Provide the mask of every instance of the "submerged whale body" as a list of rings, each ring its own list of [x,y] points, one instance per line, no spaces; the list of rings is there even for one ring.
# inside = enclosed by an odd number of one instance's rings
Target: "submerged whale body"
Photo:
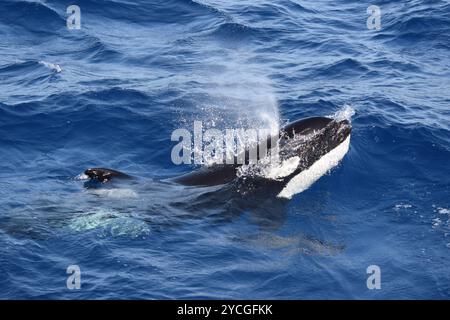
[[[271,182],[287,184],[285,188],[278,195],[288,198],[293,194],[292,189],[296,188],[305,189],[339,162],[348,150],[351,128],[350,122],[346,120],[337,120],[324,117],[312,117],[289,123],[281,129],[275,140],[270,137],[265,141],[269,154],[274,148],[270,142],[278,140],[277,149],[281,166],[265,170],[265,174],[256,175],[260,178],[265,178]],[[234,164],[223,164],[206,166],[170,180],[176,183],[188,186],[213,186],[227,184],[239,178],[239,170],[248,165],[249,154],[246,149],[243,163],[239,164],[235,160]],[[104,183],[114,179],[129,179],[133,177],[118,171],[104,168],[90,168],[83,173],[90,179]]]

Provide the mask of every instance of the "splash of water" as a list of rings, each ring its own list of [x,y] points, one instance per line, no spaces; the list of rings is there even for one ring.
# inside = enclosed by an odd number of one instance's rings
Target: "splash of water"
[[[332,115],[330,117],[338,121],[346,120],[351,121],[351,118],[355,115],[356,111],[355,110],[351,105],[345,104],[343,108],[337,111]]]
[[[209,71],[207,76],[202,77],[202,81],[208,80],[204,85],[207,89],[206,97],[202,94],[199,100],[195,102],[200,110],[194,119],[202,122],[203,130],[214,129],[220,130],[224,137],[227,130],[235,132],[235,143],[230,145],[223,142],[223,154],[238,156],[242,150],[236,147],[237,143],[248,147],[257,143],[271,134],[276,135],[279,131],[279,108],[270,79],[256,66],[250,66],[239,58],[234,57],[223,62],[219,73],[216,65],[214,68],[215,72]],[[194,145],[193,154],[201,154],[206,166],[215,164],[216,159]],[[252,130],[266,133],[263,135],[251,136],[240,133]]]
[[[56,64],[48,62],[41,60],[43,61],[39,61],[39,65],[40,64],[56,72],[57,73],[61,73],[63,70],[59,64]]]
[[[227,116],[222,123],[228,127],[235,128],[270,129],[273,134],[279,131],[279,110],[277,100],[270,79],[260,70],[255,66],[250,66],[244,61],[238,58],[234,58],[227,61],[223,66],[223,72],[212,74],[209,79],[211,87],[208,94],[213,98],[214,107],[208,111],[218,112],[219,117],[223,110],[222,116]]]

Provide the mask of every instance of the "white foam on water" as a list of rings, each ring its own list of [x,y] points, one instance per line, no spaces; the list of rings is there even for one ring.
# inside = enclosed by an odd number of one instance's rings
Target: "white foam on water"
[[[442,220],[440,218],[436,218],[432,220],[432,227],[434,228],[438,227],[442,224]]]
[[[89,176],[83,173],[78,175],[73,179],[76,180],[88,180],[90,179]]]
[[[114,188],[110,189],[89,189],[89,192],[96,195],[111,198],[117,199],[132,198],[138,198],[138,194],[133,190],[132,189],[120,188]]]
[[[450,209],[440,207],[438,208],[437,209],[438,213],[443,215],[448,214],[446,215],[450,215]]]
[[[62,69],[60,65],[51,63],[44,61],[39,61],[39,65],[40,64],[58,73],[62,72]]]
[[[410,204],[397,204],[394,206],[394,210],[399,211],[397,210],[404,209],[408,209],[412,208],[412,205]]]
[[[110,210],[103,209],[99,209],[96,213],[89,213],[85,215],[80,216],[73,219],[72,220],[69,226],[72,229],[76,231],[85,231],[107,226],[111,221],[120,217],[120,213]]]
[[[344,105],[344,106],[333,114],[329,115],[328,117],[333,119],[339,122],[340,121],[346,120],[351,121],[356,112],[351,105],[347,104]]]
[[[77,232],[83,232],[95,229],[99,229],[103,231],[103,235],[106,236],[110,235],[114,237],[117,236],[128,236],[134,238],[150,235],[150,229],[146,223],[132,217],[129,214],[125,214],[114,210],[102,208],[98,208],[95,212],[90,212],[72,219],[68,227]]]
[[[338,164],[343,158],[349,149],[350,141],[350,136],[348,136],[345,141],[329,152],[323,156],[318,160],[310,167],[306,170],[303,171],[291,179],[283,189],[276,197],[282,198],[291,199],[293,195],[300,193],[307,189],[315,182],[321,177]]]
[[[339,110],[332,115],[330,117],[334,119],[339,122],[340,121],[346,120],[351,121],[351,117],[355,114],[355,110],[354,109],[351,105],[345,104],[343,108]]]

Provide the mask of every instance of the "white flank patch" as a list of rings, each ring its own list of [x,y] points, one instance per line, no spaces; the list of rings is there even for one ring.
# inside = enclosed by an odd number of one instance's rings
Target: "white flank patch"
[[[318,160],[308,169],[303,171],[291,179],[284,188],[276,197],[282,198],[291,199],[293,195],[300,193],[307,189],[322,176],[338,164],[343,158],[349,149],[350,141],[350,136],[348,136],[345,141],[332,150],[328,153],[323,156]]]
[[[301,159],[298,157],[292,157],[288,159],[282,162],[283,163],[279,166],[271,166],[266,169],[264,173],[264,177],[266,178],[273,179],[278,179],[286,177],[293,173],[297,168]]]

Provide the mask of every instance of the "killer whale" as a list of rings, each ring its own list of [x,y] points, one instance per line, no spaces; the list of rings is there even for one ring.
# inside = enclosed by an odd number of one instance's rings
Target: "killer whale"
[[[299,160],[297,167],[285,177],[281,177],[277,180],[283,182],[305,170],[310,167],[323,156],[330,152],[342,143],[350,136],[351,130],[351,126],[349,120],[343,120],[339,121],[325,117],[312,117],[289,123],[280,130],[277,141],[280,154],[282,161],[295,157]],[[241,165],[235,164],[231,165],[225,164],[221,164],[208,167],[204,167],[175,178],[172,180],[180,184],[190,186],[211,186],[225,184],[233,181],[236,177],[237,171]],[[273,139],[269,138],[264,142],[270,150]],[[249,155],[247,149],[244,164],[248,164]]]
[[[276,138],[278,151],[282,162],[294,159],[295,166],[288,173],[275,175],[275,181],[279,183],[285,183],[294,177],[298,176],[319,163],[319,160],[336,151],[340,145],[348,144],[349,139],[352,127],[348,120],[338,120],[326,117],[309,117],[311,118],[302,119],[289,123],[280,130]],[[178,184],[189,186],[214,186],[227,184],[238,178],[238,171],[243,165],[248,164],[248,150],[246,150],[245,160],[243,164],[221,164],[203,167],[183,175],[170,179],[172,181]],[[133,177],[120,171],[104,168],[89,168],[84,173],[89,179],[104,183],[114,179],[133,179]],[[271,136],[264,142],[269,150],[273,149]],[[344,153],[348,152],[348,146]],[[339,160],[344,156],[341,154]]]

